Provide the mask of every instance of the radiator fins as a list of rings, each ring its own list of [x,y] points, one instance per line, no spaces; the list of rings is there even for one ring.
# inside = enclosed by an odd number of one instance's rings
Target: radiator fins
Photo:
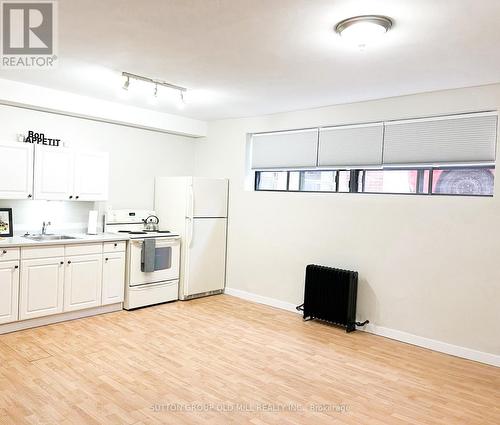
[[[303,320],[316,319],[328,322],[345,328],[347,333],[355,330],[356,322],[356,307],[358,276],[357,272],[316,265],[307,265],[306,272],[303,311]]]

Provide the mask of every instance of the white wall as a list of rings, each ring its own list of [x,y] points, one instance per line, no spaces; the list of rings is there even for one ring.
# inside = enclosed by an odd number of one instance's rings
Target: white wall
[[[193,172],[194,158],[194,139],[190,138],[113,124],[14,107],[0,105],[0,141],[16,141],[16,134],[27,134],[28,130],[32,130],[45,133],[46,137],[58,138],[65,142],[67,147],[110,152],[110,174],[109,201],[95,206],[102,210],[108,207],[115,208],[131,208],[152,209],[154,204],[154,176],[159,175],[188,175]],[[70,224],[86,223],[88,210],[94,208],[94,204],[87,202],[83,203],[34,201],[12,201],[2,200],[0,207],[13,207],[15,231],[38,230],[43,220],[51,220],[56,228],[61,225],[61,221]]]
[[[500,85],[423,94],[252,118],[227,120],[210,123],[208,140],[196,142],[196,171],[197,175],[230,177],[230,219],[229,223],[227,287],[299,305],[303,299],[304,268],[308,263],[316,263],[360,271],[358,307],[358,319],[369,319],[377,325],[444,342],[489,353],[500,354],[500,196],[498,186],[495,198],[449,197],[418,197],[390,195],[253,192],[245,189],[245,149],[247,133],[255,132],[407,118],[432,115],[498,109],[500,105]]]

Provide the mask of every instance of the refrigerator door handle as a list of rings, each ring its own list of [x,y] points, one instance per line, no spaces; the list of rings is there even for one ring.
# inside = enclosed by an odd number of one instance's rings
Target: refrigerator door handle
[[[189,185],[188,188],[188,204],[187,208],[188,208],[187,214],[187,218],[190,218],[188,219],[193,220],[194,212],[194,190],[192,185]]]
[[[191,249],[193,237],[193,219],[194,218],[190,217],[187,219],[189,220],[188,231],[188,240],[187,247]]]

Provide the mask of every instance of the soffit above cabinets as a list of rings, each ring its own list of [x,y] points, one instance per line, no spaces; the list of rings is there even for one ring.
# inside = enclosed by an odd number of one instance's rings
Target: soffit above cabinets
[[[0,79],[0,104],[20,107],[82,118],[90,119],[154,131],[182,135],[197,138],[206,136],[208,124],[204,121],[189,118],[178,115],[164,113],[85,96],[63,91],[46,88],[23,83]]]

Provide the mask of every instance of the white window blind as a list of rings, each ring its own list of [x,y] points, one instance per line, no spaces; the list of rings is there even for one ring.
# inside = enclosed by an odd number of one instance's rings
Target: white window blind
[[[371,124],[323,128],[320,130],[319,145],[318,165],[323,167],[364,166],[380,166],[382,163],[382,153],[384,129],[383,123],[377,123]]]
[[[478,113],[456,116],[410,120],[386,123],[384,141],[383,164],[407,164],[487,162],[495,162],[497,123],[497,113]]]
[[[310,130],[302,130],[260,134],[256,134],[252,136],[252,169],[294,168],[311,167],[316,167],[317,161],[318,129],[312,129]]]

